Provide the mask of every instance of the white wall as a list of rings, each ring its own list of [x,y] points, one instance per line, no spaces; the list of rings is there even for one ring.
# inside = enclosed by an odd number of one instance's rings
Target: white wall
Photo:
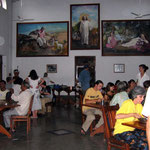
[[[17,22],[13,21],[12,32],[12,69],[19,68],[20,74],[24,79],[28,74],[31,69],[36,69],[40,77],[44,75],[43,74],[46,70],[46,64],[57,64],[58,68],[58,72],[53,74],[49,74],[49,77],[57,83],[60,84],[74,85],[74,56],[96,56],[96,79],[102,80],[105,84],[110,81],[114,82],[118,79],[127,81],[132,78],[134,79],[138,71],[138,64],[145,64],[150,66],[149,56],[116,56],[109,57],[105,56],[101,56],[101,50],[91,50],[93,51],[87,50],[69,50],[69,57],[16,57],[16,23]],[[149,6],[150,8],[150,0],[142,0],[142,5],[138,5],[141,0],[75,0],[77,1],[71,0],[52,0],[54,1],[48,0],[22,0],[23,4],[21,9],[20,6],[20,1],[13,2],[13,19],[16,19],[16,16],[20,15],[25,18],[34,18],[34,22],[53,21],[70,21],[70,4],[79,4],[84,3],[82,4],[93,3],[100,3],[100,19],[103,20],[130,19],[134,19],[130,12],[144,13],[150,13]],[[113,73],[113,64],[117,64],[115,63],[125,64],[125,73]],[[150,71],[148,71],[149,76],[150,75]],[[146,19],[150,19],[150,18],[143,18]]]
[[[0,36],[4,37],[5,42],[4,45],[0,46],[0,55],[4,56],[3,57],[3,74],[2,76],[5,81],[7,75],[8,75],[9,72],[11,72],[12,64],[12,59],[11,40],[12,40],[11,37],[12,32],[11,27],[11,1],[8,1],[7,4],[8,9],[6,10],[0,7]]]

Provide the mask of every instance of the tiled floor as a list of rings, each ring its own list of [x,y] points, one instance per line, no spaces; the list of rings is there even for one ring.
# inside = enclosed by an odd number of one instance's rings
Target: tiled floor
[[[17,127],[17,129],[15,133],[13,133],[13,137],[12,139],[8,139],[5,135],[0,134],[0,150],[53,150],[105,150],[107,149],[107,145],[105,141],[104,140],[103,134],[97,135],[93,137],[90,137],[89,134],[85,136],[84,136],[80,134],[81,120],[80,110],[75,108],[72,105],[71,108],[58,107],[54,107],[51,113],[50,113],[45,116],[41,116],[37,119],[33,119],[32,122],[32,126],[28,136],[26,134],[26,128],[25,124],[19,124],[21,125]],[[60,131],[59,134],[55,134],[51,132],[55,130]],[[70,133],[60,135],[61,131],[63,133],[67,132],[66,131]],[[62,129],[64,130],[59,130]]]

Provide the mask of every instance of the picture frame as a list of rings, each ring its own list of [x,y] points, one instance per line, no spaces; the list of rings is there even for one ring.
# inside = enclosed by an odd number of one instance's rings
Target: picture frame
[[[114,73],[125,73],[125,64],[114,64],[113,67]]]
[[[57,73],[57,64],[47,64],[46,70],[47,68],[47,73]]]
[[[16,47],[17,49],[16,56],[19,57],[40,57],[59,56],[68,56],[69,54],[69,22],[67,21],[59,21],[57,22],[31,22],[21,23],[17,23],[17,43]]]
[[[102,20],[102,56],[150,56],[150,20]]]
[[[100,4],[98,3],[94,3],[92,4],[74,4],[70,5],[70,30],[71,30],[70,34],[71,50],[87,50],[100,49]]]

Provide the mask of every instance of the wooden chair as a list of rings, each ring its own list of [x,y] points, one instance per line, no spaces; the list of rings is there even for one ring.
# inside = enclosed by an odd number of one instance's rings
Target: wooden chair
[[[100,117],[99,115],[95,115],[95,119],[90,126],[90,134],[91,132],[92,134],[93,128],[95,125],[98,119],[99,121]],[[79,96],[80,96],[80,100],[81,112],[82,112],[83,103],[83,99],[84,97],[82,93],[80,91]],[[82,122],[83,124],[86,119],[86,115],[82,113]]]
[[[31,126],[30,123],[31,125],[31,121],[30,116],[33,102],[33,97],[35,96],[32,96],[30,102],[29,109],[27,115],[23,116],[11,116],[10,122],[10,126],[11,130],[15,127],[16,127],[16,122],[27,122],[27,135],[29,131]]]
[[[107,140],[107,150],[111,150],[111,147],[113,147],[123,150],[128,150],[130,149],[128,144],[117,140],[117,139],[114,138],[113,133],[114,128],[116,119],[115,120],[116,112],[119,108],[119,105],[118,104],[114,106],[111,106],[107,105],[102,107],[103,116],[104,120],[105,130],[105,136]]]

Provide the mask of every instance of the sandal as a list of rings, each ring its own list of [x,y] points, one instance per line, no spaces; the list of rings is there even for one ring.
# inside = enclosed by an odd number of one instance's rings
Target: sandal
[[[86,133],[82,127],[81,129],[81,133],[82,135],[86,135]]]

